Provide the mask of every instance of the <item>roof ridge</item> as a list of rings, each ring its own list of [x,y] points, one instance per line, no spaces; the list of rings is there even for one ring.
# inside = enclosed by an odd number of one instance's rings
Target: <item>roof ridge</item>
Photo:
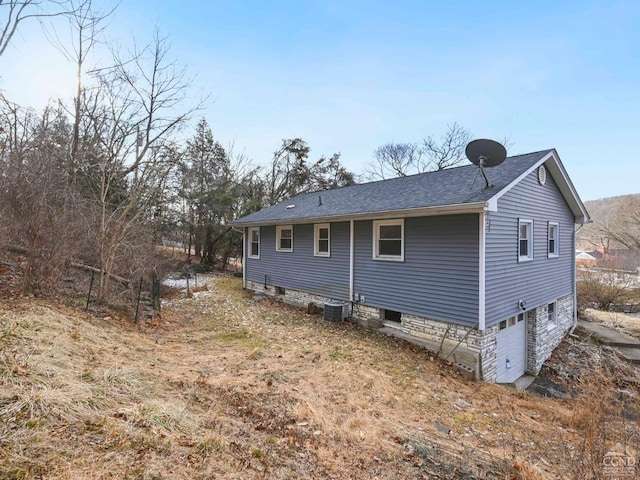
[[[552,150],[542,150],[535,152],[512,156],[500,165],[490,168],[490,177],[494,187],[483,189],[478,186],[478,167],[470,163],[447,169],[416,174],[407,176],[356,184],[327,190],[320,190],[305,192],[237,220],[233,223],[239,224],[244,223],[296,221],[307,218],[344,217],[357,215],[406,210],[412,210],[437,206],[470,204],[486,202],[516,179],[533,165],[547,156]],[[319,194],[322,198],[321,203],[315,199]],[[287,207],[294,204],[295,208]]]
[[[423,172],[413,173],[413,174],[395,177],[375,180],[359,183],[355,183],[351,185],[345,185],[338,187],[325,190],[318,190],[310,192],[304,192],[296,196],[311,194],[327,191],[332,191],[347,188],[367,185],[371,185],[377,183],[393,181],[397,181],[408,178],[431,174],[435,174],[443,172],[449,172],[463,168],[473,168],[477,166],[471,164],[460,165],[438,170],[434,170]],[[549,152],[554,149],[544,149],[538,151],[515,155],[506,157],[505,161],[525,156],[538,154],[544,152]]]

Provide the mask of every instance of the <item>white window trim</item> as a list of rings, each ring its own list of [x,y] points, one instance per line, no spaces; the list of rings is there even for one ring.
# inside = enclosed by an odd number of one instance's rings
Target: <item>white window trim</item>
[[[276,250],[280,252],[293,252],[294,240],[294,236],[293,225],[281,225],[276,227]],[[280,247],[281,241],[281,235],[283,230],[288,230],[291,229],[291,248],[288,249]]]
[[[559,258],[559,222],[548,222],[548,227],[547,232],[548,236],[547,241],[547,250],[548,258]],[[551,238],[549,234],[551,226],[555,226],[556,235],[554,239],[555,241],[555,253],[549,253],[549,245]]]
[[[331,231],[329,222],[322,224],[314,224],[314,256],[325,257],[330,257],[331,247]],[[328,244],[328,248],[327,252],[319,252],[319,239],[320,241],[319,233],[320,229],[322,229],[325,228],[328,230],[328,236],[327,240]]]
[[[381,220],[373,221],[373,260],[394,261],[403,262],[404,260],[405,232],[404,234],[404,219],[392,219],[388,220]],[[378,253],[379,245],[379,238],[380,226],[386,226],[390,225],[401,225],[401,255],[381,255]]]
[[[534,260],[534,223],[532,219],[527,219],[519,218],[518,221],[518,237],[517,246],[518,258],[518,262],[526,262]],[[528,254],[525,256],[520,255],[520,229],[523,224],[527,224],[531,227],[529,229],[530,237],[528,240]]]
[[[551,303],[547,305],[547,313],[548,317],[547,330],[551,330],[555,329],[558,325],[558,319],[557,302],[551,302]],[[549,318],[549,314],[548,311],[549,305],[554,305],[553,312],[553,318]]]
[[[260,227],[249,227],[248,230],[248,258],[257,259],[261,258],[260,257],[261,243]],[[258,236],[258,255],[252,255],[252,233],[257,230]]]

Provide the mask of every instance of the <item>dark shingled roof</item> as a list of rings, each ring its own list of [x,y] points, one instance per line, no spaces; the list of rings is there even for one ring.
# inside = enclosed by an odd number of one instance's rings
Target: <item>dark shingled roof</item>
[[[324,217],[336,217],[379,213],[383,212],[442,206],[467,204],[487,201],[552,151],[543,151],[509,157],[500,165],[485,170],[493,187],[483,190],[484,182],[477,166],[471,164],[444,170],[361,184],[329,190],[302,194],[233,221],[233,225],[291,222],[295,223],[307,219],[316,219]],[[323,205],[318,205],[320,197]],[[287,209],[291,204],[296,207]]]

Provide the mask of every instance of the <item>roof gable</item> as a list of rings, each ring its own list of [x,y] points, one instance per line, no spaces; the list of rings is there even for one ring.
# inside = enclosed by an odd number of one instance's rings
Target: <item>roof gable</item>
[[[381,218],[397,215],[428,215],[489,210],[497,208],[497,199],[542,163],[549,162],[549,171],[558,184],[564,183],[560,189],[576,218],[589,218],[554,150],[545,150],[532,153],[510,157],[498,166],[486,169],[491,185],[483,190],[484,181],[477,167],[472,164],[454,168],[333,189],[302,194],[236,220],[233,225],[241,226],[267,224],[300,223],[326,219],[337,221],[352,218]]]
[[[551,149],[545,155],[514,179],[494,196],[490,202],[490,209],[495,209],[497,204],[497,200],[526,177],[544,164],[545,167],[554,180],[564,199],[576,219],[576,223],[589,223],[591,219],[582,201],[579,197],[555,149]]]

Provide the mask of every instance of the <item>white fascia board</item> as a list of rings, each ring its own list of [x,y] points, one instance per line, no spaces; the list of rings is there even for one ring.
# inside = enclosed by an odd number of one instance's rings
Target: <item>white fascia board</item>
[[[553,158],[553,151],[551,151],[541,159],[520,175],[505,187],[493,196],[489,201],[495,201],[497,207],[497,201],[505,194],[509,191],[516,185],[519,183],[531,173],[537,169],[540,165],[544,163],[551,158]]]
[[[299,218],[295,219],[267,220],[248,223],[241,223],[240,226],[277,225],[303,224],[329,222],[335,222],[355,220],[377,220],[399,218],[420,217],[482,212],[487,209],[488,202],[476,202],[474,203],[437,206],[431,207],[375,212],[368,212],[356,214]]]
[[[587,211],[558,156],[555,148],[492,197],[487,204],[496,209],[489,208],[488,211],[497,211],[497,203],[500,198],[526,177],[537,169],[540,165],[544,164],[555,181],[558,188],[565,199],[576,219],[576,223],[589,223],[591,220]]]
[[[559,189],[574,213],[576,219],[576,223],[582,224],[591,222],[591,219],[588,213],[563,165],[555,155],[554,158],[555,161],[544,165],[556,182]],[[562,178],[562,182],[558,182],[558,178]]]
[[[498,210],[498,200],[495,196],[491,198],[486,202],[486,206],[484,210],[486,212],[497,212]]]

